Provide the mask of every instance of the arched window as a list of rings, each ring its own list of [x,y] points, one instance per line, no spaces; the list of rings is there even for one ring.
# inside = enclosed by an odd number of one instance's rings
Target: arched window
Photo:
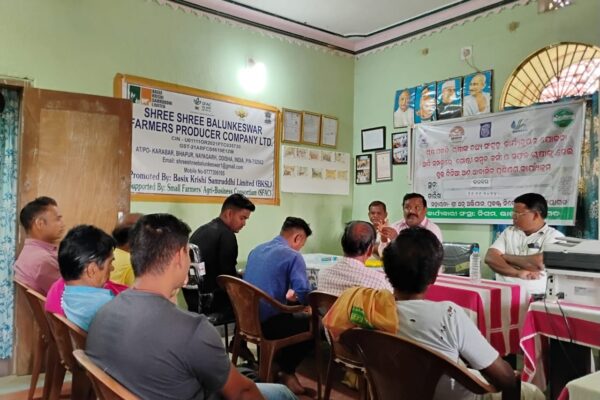
[[[580,43],[561,43],[540,50],[530,56],[518,66],[508,79],[504,87],[500,101],[500,109],[507,107],[522,107],[536,103],[554,101],[564,97],[579,96],[592,93],[597,90],[597,83],[600,78],[600,48]]]

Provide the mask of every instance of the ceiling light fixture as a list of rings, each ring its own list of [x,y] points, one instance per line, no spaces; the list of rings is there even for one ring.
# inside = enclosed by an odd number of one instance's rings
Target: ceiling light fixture
[[[572,4],[574,0],[538,0],[538,12],[540,13],[557,10],[563,8]]]

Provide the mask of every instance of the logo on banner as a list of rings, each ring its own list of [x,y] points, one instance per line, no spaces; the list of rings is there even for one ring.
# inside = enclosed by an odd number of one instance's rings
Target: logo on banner
[[[492,123],[490,122],[480,123],[480,134],[479,132],[480,138],[487,138],[491,137],[491,129]]]
[[[418,138],[418,144],[420,148],[425,148],[429,147],[429,144],[425,135],[421,134]]]
[[[146,88],[138,86],[130,85],[129,88],[129,99],[134,103],[148,105],[150,105],[152,100],[152,92],[150,88]]]
[[[517,121],[513,120],[511,124],[512,132],[514,134],[527,132],[527,120],[525,119],[520,119]]]
[[[235,113],[239,118],[244,119],[248,114],[248,113],[245,109],[241,108],[237,110],[236,109]]]
[[[465,132],[463,127],[461,126],[455,126],[450,130],[449,135],[450,141],[453,143],[462,143],[464,140]]]
[[[265,111],[265,119],[264,123],[267,124],[271,124],[272,122],[272,113],[269,111]]]
[[[574,118],[574,113],[569,109],[563,108],[555,112],[553,118],[553,122],[557,127],[561,128],[565,128],[567,127],[573,122]]]

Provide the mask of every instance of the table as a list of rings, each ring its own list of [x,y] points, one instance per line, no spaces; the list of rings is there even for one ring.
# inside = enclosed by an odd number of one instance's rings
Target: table
[[[318,273],[320,269],[325,268],[337,262],[342,256],[320,253],[309,253],[307,254],[303,254],[303,257],[306,264],[306,268],[309,281],[313,290],[315,290],[318,286]]]
[[[469,278],[465,277],[445,274],[439,274],[435,284],[430,286],[426,294],[426,299],[434,301],[451,301],[462,307],[476,324],[481,332],[495,349],[503,356],[510,354],[516,354],[519,350],[520,329],[523,325],[529,300],[526,291],[516,284],[483,279],[478,283],[471,282]]]
[[[522,336],[520,340],[520,346],[524,353],[524,365],[522,379],[527,382],[532,382],[544,391],[546,384],[546,379],[543,366],[543,353],[547,352],[548,347],[548,339],[556,339],[555,348],[558,341],[567,342],[561,347],[577,348],[583,346],[587,348],[600,348],[600,307],[574,304],[566,301],[539,301],[531,303],[524,323]],[[557,371],[566,368],[565,362],[574,362],[568,359],[560,362],[550,360],[550,367]],[[552,398],[556,398],[562,388],[561,384],[555,386],[556,380],[552,374],[553,392]],[[581,365],[575,361],[574,366],[584,368],[584,373],[590,368]],[[581,359],[581,354],[577,354],[573,356]],[[553,351],[560,354],[563,350]]]
[[[595,400],[600,399],[600,371],[574,380],[568,383],[559,396],[558,400]]]

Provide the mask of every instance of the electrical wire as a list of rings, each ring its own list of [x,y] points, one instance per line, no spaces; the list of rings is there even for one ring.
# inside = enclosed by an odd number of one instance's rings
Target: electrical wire
[[[556,329],[554,325],[553,320],[547,306],[547,300],[544,298],[543,302],[545,311],[549,319],[552,332],[555,337],[555,339],[558,343],[561,350],[566,359],[567,360],[572,372],[576,374],[578,373],[578,369],[576,368],[574,363],[564,346],[561,339],[559,337]],[[571,342],[572,344],[572,337]],[[570,330],[569,333],[570,335]]]

